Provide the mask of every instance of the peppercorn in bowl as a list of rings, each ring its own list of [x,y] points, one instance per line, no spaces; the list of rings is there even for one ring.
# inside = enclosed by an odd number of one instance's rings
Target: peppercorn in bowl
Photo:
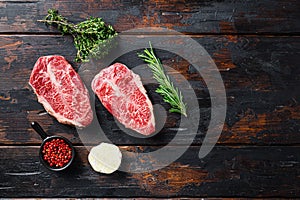
[[[51,170],[56,171],[60,171],[65,169],[70,166],[75,156],[75,150],[73,146],[70,141],[65,138],[61,136],[51,136],[46,138],[45,138],[40,148],[39,154],[40,160],[44,166]]]

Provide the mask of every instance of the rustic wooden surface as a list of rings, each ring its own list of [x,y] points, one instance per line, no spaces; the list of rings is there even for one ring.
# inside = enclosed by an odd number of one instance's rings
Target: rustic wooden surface
[[[271,1],[267,0],[257,1],[162,1],[82,1],[78,0],[46,1],[39,0],[27,1],[0,1],[0,90],[0,197],[288,197],[300,197],[300,89],[300,47],[300,1]],[[168,167],[148,173],[134,174],[122,172],[117,172],[111,175],[104,175],[94,172],[87,162],[88,151],[83,145],[74,128],[60,124],[53,118],[46,114],[27,83],[33,66],[39,56],[54,54],[60,54],[73,61],[76,51],[72,44],[72,37],[62,36],[55,29],[35,21],[44,17],[48,8],[56,8],[73,22],[79,22],[90,16],[102,17],[120,32],[131,29],[151,26],[171,28],[189,35],[205,48],[214,60],[223,79],[227,95],[227,112],[223,131],[216,146],[208,156],[200,160],[197,156],[210,120],[210,97],[204,81],[194,73],[188,62],[175,55],[161,51],[157,52],[162,61],[177,70],[188,79],[197,95],[201,113],[199,131],[191,146],[186,153]],[[48,133],[66,136],[76,145],[77,156],[74,164],[66,173],[53,173],[44,168],[38,161],[38,148],[42,140],[30,127],[29,123],[34,120],[39,121]],[[173,138],[176,132],[172,131],[178,119],[177,115],[170,115],[164,128],[156,137],[145,139],[135,138],[121,133],[119,129],[110,129],[115,125],[112,120],[106,121],[106,133],[110,140],[124,149],[135,151],[152,151],[165,145]],[[136,64],[138,60],[126,58],[119,58],[126,63]],[[185,144],[185,138],[181,138],[180,144]],[[72,61],[74,68],[81,67]],[[148,90],[153,91],[154,87],[148,86]]]

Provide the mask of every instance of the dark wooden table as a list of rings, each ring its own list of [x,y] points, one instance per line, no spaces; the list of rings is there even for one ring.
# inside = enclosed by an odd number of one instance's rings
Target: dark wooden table
[[[0,1],[0,183],[0,197],[183,197],[300,197],[300,80],[300,4],[299,0],[223,1],[161,1],[95,1],[66,0],[58,1],[27,0],[22,1],[12,0]],[[54,118],[45,113],[28,84],[28,80],[35,61],[42,55],[60,54],[73,61],[76,53],[71,36],[62,36],[56,29],[37,22],[45,16],[49,8],[56,8],[73,23],[81,22],[90,16],[101,17],[119,32],[142,27],[161,27],[173,29],[190,36],[205,48],[214,60],[224,81],[227,97],[227,112],[223,131],[214,149],[203,159],[198,159],[198,153],[210,120],[210,97],[204,81],[189,70],[189,63],[177,56],[163,52],[157,52],[163,62],[181,72],[192,84],[199,98],[201,115],[199,131],[189,149],[177,160],[165,168],[151,172],[137,173],[116,172],[110,175],[105,175],[94,172],[87,161],[88,150],[79,138],[75,128],[58,123]],[[42,140],[31,128],[29,123],[34,120],[38,121],[48,133],[67,137],[74,143],[77,153],[74,165],[64,173],[51,172],[41,165],[38,158],[38,150]],[[139,152],[153,151],[167,144],[174,136],[174,132],[168,130],[176,123],[177,115],[170,115],[163,132],[152,138],[140,139],[120,134],[120,131],[108,131],[108,136],[113,143],[124,149]],[[75,69],[81,66],[72,61]]]

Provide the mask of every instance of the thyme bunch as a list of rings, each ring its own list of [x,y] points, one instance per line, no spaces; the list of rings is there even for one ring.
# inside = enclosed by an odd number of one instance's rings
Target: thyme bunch
[[[100,18],[91,17],[84,21],[77,24],[74,24],[68,21],[66,18],[59,14],[57,10],[53,9],[49,9],[46,17],[42,20],[37,21],[45,23],[48,25],[55,25],[58,29],[63,35],[68,34],[73,35],[74,45],[77,50],[77,54],[75,60],[77,62],[87,62],[90,55],[94,57],[109,53],[103,48],[99,48],[99,46],[105,47],[109,46],[108,39],[110,39],[117,35],[117,33],[111,25],[106,25],[104,21]]]

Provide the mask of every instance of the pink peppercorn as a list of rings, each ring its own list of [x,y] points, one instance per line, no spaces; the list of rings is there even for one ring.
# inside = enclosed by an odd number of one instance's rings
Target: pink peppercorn
[[[64,166],[71,160],[72,156],[72,150],[70,146],[62,139],[58,138],[56,138],[46,142],[45,143],[43,147],[42,152],[43,159],[48,163],[50,167],[60,168]]]

